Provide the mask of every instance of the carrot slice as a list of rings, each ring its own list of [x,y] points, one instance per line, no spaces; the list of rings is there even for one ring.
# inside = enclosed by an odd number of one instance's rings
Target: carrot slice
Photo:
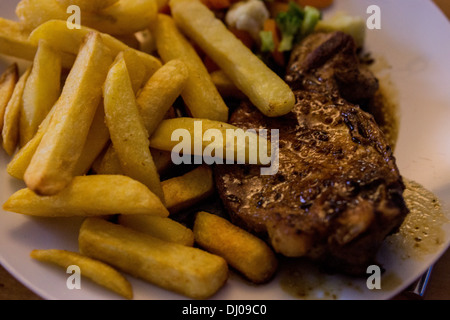
[[[272,34],[275,50],[273,50],[272,55],[275,61],[278,65],[283,66],[285,63],[284,54],[278,50],[279,45],[280,41],[280,37],[278,27],[277,27],[275,19],[267,19],[264,23],[263,27],[264,31],[270,31]]]

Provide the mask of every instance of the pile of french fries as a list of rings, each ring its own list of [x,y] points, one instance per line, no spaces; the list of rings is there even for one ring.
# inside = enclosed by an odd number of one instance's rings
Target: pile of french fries
[[[207,7],[197,0],[96,0],[21,0],[17,7],[18,21],[0,19],[0,53],[31,61],[31,66],[20,75],[16,64],[11,65],[0,78],[0,126],[3,148],[11,158],[6,171],[13,177],[24,181],[26,187],[11,195],[3,205],[4,210],[32,216],[49,217],[86,217],[79,232],[79,252],[71,252],[60,249],[37,249],[31,252],[32,258],[66,267],[74,264],[79,266],[83,275],[128,299],[133,297],[132,287],[122,272],[191,298],[200,299],[211,297],[226,283],[230,266],[255,283],[264,283],[271,279],[277,267],[276,257],[267,244],[221,217],[204,212],[197,213],[194,231],[174,219],[176,214],[191,207],[213,194],[215,190],[211,167],[202,164],[183,175],[162,180],[161,175],[172,167],[170,153],[174,145],[170,135],[176,127],[190,130],[195,119],[201,119],[207,128],[228,129],[228,108],[224,99],[229,96],[246,97],[267,116],[278,116],[288,113],[294,107],[294,96],[288,86],[266,66],[221,23]],[[77,5],[81,10],[81,27],[69,30],[66,22],[68,5]],[[210,75],[196,51],[193,42],[207,53],[221,69]],[[178,98],[182,99],[188,116],[178,118],[172,107]],[[169,6],[173,15],[160,13]]]

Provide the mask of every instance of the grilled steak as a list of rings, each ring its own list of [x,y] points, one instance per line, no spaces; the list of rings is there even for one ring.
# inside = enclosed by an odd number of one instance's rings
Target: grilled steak
[[[402,196],[404,186],[391,149],[373,117],[361,109],[356,103],[370,99],[378,89],[378,83],[374,76],[359,65],[353,40],[350,36],[338,32],[329,34],[322,33],[310,35],[293,51],[286,77],[296,96],[296,105],[292,112],[282,117],[270,118],[264,116],[248,102],[244,102],[231,114],[230,123],[245,129],[256,128],[279,129],[279,172],[272,176],[262,176],[258,165],[216,165],[215,170],[216,184],[223,203],[234,223],[268,240],[276,251],[283,255],[291,257],[308,257],[336,271],[354,275],[364,275],[368,265],[374,263],[375,256],[383,240],[401,224],[408,211]]]

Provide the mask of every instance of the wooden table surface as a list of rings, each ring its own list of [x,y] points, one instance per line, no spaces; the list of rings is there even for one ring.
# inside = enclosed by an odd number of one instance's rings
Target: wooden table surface
[[[450,300],[450,248],[438,261],[434,266],[426,292],[424,296],[424,300]],[[12,276],[0,265],[0,300],[40,300],[41,298],[24,286]],[[450,20],[450,0],[433,0],[442,10]],[[395,300],[415,299],[405,293],[403,293],[394,298]]]

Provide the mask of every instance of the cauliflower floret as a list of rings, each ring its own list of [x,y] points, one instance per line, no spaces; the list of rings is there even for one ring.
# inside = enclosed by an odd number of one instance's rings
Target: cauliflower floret
[[[241,1],[236,3],[231,6],[226,15],[225,20],[226,24],[230,27],[233,27],[237,29],[246,31],[257,41],[259,41],[259,33],[263,28],[264,21],[269,18],[269,12],[266,7],[262,0],[249,0],[247,1]]]

